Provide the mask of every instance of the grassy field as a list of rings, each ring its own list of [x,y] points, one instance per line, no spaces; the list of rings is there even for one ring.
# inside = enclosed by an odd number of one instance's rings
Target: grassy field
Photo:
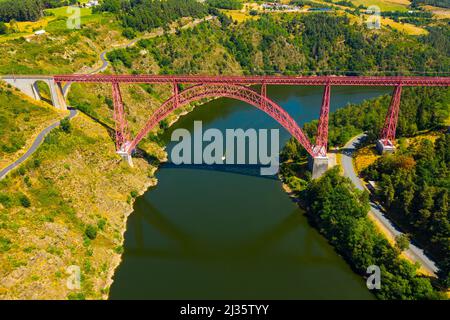
[[[257,16],[253,16],[247,13],[248,12],[243,12],[239,10],[227,10],[223,9],[222,12],[228,16],[234,21],[236,21],[240,23],[249,19],[255,19],[259,18]]]
[[[69,7],[62,7],[58,8],[45,10],[47,15],[37,21],[22,21],[5,24],[15,32],[0,36],[0,42],[16,39],[23,37],[31,37],[34,33],[37,30],[50,28],[53,32],[58,31],[64,31],[67,27],[67,19],[73,15],[74,11]],[[92,8],[80,8],[81,25],[91,22],[100,22],[102,15],[98,14],[92,14]]]
[[[394,20],[387,18],[381,18],[381,22],[382,26],[388,26],[394,29],[405,33],[411,35],[424,35],[428,34],[428,31],[420,27],[418,27],[414,25],[406,23],[395,22]]]
[[[362,170],[363,170],[376,161],[380,156],[377,152],[375,146],[373,145],[369,145],[364,147],[357,150],[355,154],[354,161],[353,159],[355,169],[358,175],[359,174],[360,174]]]
[[[59,112],[51,106],[45,103],[35,101],[20,93],[14,89],[8,88],[6,84],[0,81],[0,168],[3,168],[21,156],[30,146],[40,131],[66,114],[66,112]]]
[[[0,182],[0,299],[44,299],[105,298],[108,292],[113,270],[119,262],[127,212],[132,210],[132,197],[154,182],[152,178],[154,168],[142,159],[134,159],[134,169],[123,163],[115,151],[114,143],[104,128],[83,115],[79,115],[72,120],[70,133],[59,129],[51,132],[41,147],[22,167]],[[81,290],[70,290],[66,285],[68,275],[67,268],[72,265],[79,266],[81,270]]]
[[[110,14],[91,14],[89,9],[85,10],[81,22],[81,29],[68,29],[64,8],[53,9],[57,15],[46,17],[42,20],[34,23],[25,23],[22,27],[31,32],[45,25],[46,34],[38,36],[23,32],[0,36],[0,54],[2,58],[0,62],[0,74],[29,74],[68,73],[81,72],[98,62],[100,52],[114,44],[126,40],[121,34],[122,29],[117,21]]]
[[[410,1],[406,0],[349,0],[353,3],[358,6],[361,5],[368,7],[372,5],[376,5],[377,6],[383,11],[407,11],[410,3]]]
[[[441,19],[450,19],[450,9],[430,6],[426,5],[428,6],[423,6],[424,9],[433,13],[436,18]]]

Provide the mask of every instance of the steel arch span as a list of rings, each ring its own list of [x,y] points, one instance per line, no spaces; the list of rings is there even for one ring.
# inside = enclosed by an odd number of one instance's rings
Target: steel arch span
[[[211,84],[200,84],[192,86],[178,93],[177,85],[174,83],[174,94],[159,107],[150,117],[144,126],[132,141],[125,146],[125,151],[130,155],[137,145],[157,124],[168,116],[171,112],[192,102],[206,98],[210,98],[227,97],[245,102],[263,111],[274,119],[290,133],[294,137],[295,137],[311,156],[327,156],[323,154],[323,149],[315,151],[315,148],[293,118],[281,107],[265,95],[265,85],[261,94],[246,86],[226,83],[215,83]]]

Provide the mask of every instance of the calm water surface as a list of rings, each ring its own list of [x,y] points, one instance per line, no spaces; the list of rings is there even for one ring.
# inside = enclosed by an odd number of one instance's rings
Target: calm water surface
[[[158,184],[136,200],[133,214],[129,217],[125,239],[123,260],[116,272],[110,294],[110,299],[360,299],[373,299],[362,278],[354,274],[345,262],[316,230],[311,227],[297,205],[293,203],[282,189],[280,181],[274,176],[260,176],[257,170],[243,166],[175,166],[169,163],[162,166],[157,172]],[[290,136],[281,126],[262,111],[238,101],[227,99],[219,99],[201,106],[179,120],[167,133],[165,137],[169,154],[174,144],[170,142],[170,133],[177,128],[185,128],[193,132],[193,122],[200,119],[203,123],[203,129],[216,128],[223,130],[230,128],[280,128],[280,148]],[[323,89],[312,87],[268,87],[268,95],[288,112],[300,125],[318,118]],[[350,102],[355,103],[390,92],[390,89],[333,87],[331,109],[335,110]]]

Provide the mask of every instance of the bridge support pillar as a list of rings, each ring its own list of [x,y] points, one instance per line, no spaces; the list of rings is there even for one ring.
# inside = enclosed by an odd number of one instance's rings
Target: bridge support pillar
[[[389,140],[385,139],[379,139],[376,144],[376,148],[379,153],[379,154],[383,154],[387,153],[390,154],[395,152],[395,147],[393,143]]]
[[[41,95],[38,88],[37,83],[39,81],[45,82],[48,85],[53,106],[56,108],[63,110],[67,110],[67,106],[64,97],[60,84],[55,82],[52,78],[48,77],[40,77],[31,77],[27,78],[21,77],[17,78],[13,77],[3,77],[2,79],[7,83],[18,89],[23,93],[36,100],[41,100]]]
[[[55,107],[62,110],[67,110],[67,107],[62,88],[60,83],[58,83],[54,82],[56,81],[50,80],[46,83],[49,85],[51,96],[52,102]]]
[[[309,169],[311,170],[312,174],[312,179],[316,179],[321,177],[328,169],[329,165],[329,158],[327,157],[319,156],[317,157],[309,157],[308,161]]]
[[[132,156],[128,153],[124,151],[119,150],[118,152],[117,150],[117,154],[119,154],[123,160],[127,162],[130,167],[134,167],[133,166]]]

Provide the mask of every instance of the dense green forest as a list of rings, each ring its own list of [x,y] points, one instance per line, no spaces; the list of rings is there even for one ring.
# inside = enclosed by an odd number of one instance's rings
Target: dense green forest
[[[206,0],[206,3],[212,7],[226,9],[233,9],[235,10],[242,9],[243,5],[243,2],[240,0]]]
[[[446,8],[450,8],[450,1],[448,0],[412,0],[411,3],[411,7],[415,8],[418,7],[420,6],[418,5],[429,5],[433,6]]]
[[[189,30],[183,30],[175,35],[163,37],[140,43],[141,47],[149,50],[159,63],[162,73],[189,73],[202,72],[200,62],[205,54],[216,46],[224,47],[228,53],[217,61],[209,61],[213,64],[227,64],[229,55],[240,64],[244,74],[296,74],[301,73],[358,75],[363,74],[416,74],[420,72],[430,73],[450,70],[450,59],[448,41],[449,26],[434,27],[429,35],[418,38],[393,32],[373,32],[362,25],[352,24],[347,17],[327,14],[286,15],[277,16],[263,15],[257,20],[250,20],[234,26],[226,17],[220,16],[221,26],[209,24]],[[193,52],[199,52],[181,68],[175,62]],[[140,49],[134,48],[122,53],[124,57],[128,55],[132,61]]]
[[[14,0],[7,0],[5,1],[0,1],[0,21],[7,22],[12,20],[21,21],[35,21],[42,17],[44,14],[43,10],[46,8],[52,8],[76,3],[76,0],[22,0],[18,1]]]
[[[400,112],[396,133],[397,137],[411,136],[415,135],[421,131],[429,129],[437,129],[444,125],[446,120],[450,115],[450,88],[437,88],[429,87],[427,88],[404,88],[402,92]],[[368,133],[368,142],[373,143],[378,136],[384,123],[385,118],[390,101],[390,96],[386,95],[381,97],[366,101],[357,105],[351,104],[345,108],[340,109],[330,114],[329,123],[329,139],[328,141],[330,146],[341,146],[347,142],[353,136],[364,131]],[[304,129],[308,136],[312,138],[315,136],[317,128],[317,120],[304,125]]]
[[[123,23],[124,27],[132,28],[138,31],[147,31],[157,27],[162,27],[182,17],[192,17],[197,18],[205,16],[208,11],[206,6],[194,0],[168,0],[164,1],[152,0],[106,0],[99,6],[94,8],[94,12],[102,12],[106,11],[114,13],[118,15]]]
[[[427,44],[446,55],[446,56],[450,56],[450,28],[447,24],[447,26],[439,26],[427,27],[429,34],[420,38],[421,42]]]
[[[12,20],[23,21],[35,21],[43,16],[43,2],[39,0],[25,0],[21,1],[9,0],[4,2],[0,2],[0,21],[8,22]]]
[[[417,240],[426,249],[434,256],[440,268],[440,276],[447,287],[450,286],[450,218],[449,201],[450,179],[450,134],[444,134],[433,143],[431,140],[425,139],[405,147],[400,139],[398,151],[393,155],[380,158],[363,172],[364,178],[377,181],[377,193],[389,215]]]
[[[310,220],[351,265],[354,270],[361,275],[366,276],[367,266],[376,265],[380,267],[382,278],[381,289],[372,291],[379,299],[436,299],[441,297],[438,291],[434,290],[428,278],[421,277],[416,274],[417,267],[399,257],[400,251],[396,248],[392,247],[384,237],[377,232],[372,222],[368,219],[367,214],[369,210],[368,194],[356,190],[350,180],[340,175],[336,167],[324,175],[321,179],[312,181],[301,195],[307,209],[307,213]]]
[[[439,131],[441,129],[445,130],[445,122],[450,115],[450,88],[405,88],[403,91],[397,131],[399,144],[397,153],[391,156],[382,157],[362,173],[366,179],[377,181],[379,190],[378,195],[389,214],[407,232],[432,254],[440,269],[439,277],[443,286],[449,286],[450,258],[450,226],[449,222],[448,193],[450,186],[449,166],[450,160],[450,134],[443,134],[434,144],[425,138],[422,142],[407,146],[403,137],[410,137],[429,130]],[[374,143],[382,127],[390,100],[390,96],[383,96],[355,105],[349,105],[330,114],[329,129],[329,145],[334,146],[341,146],[353,136],[364,131],[368,133],[367,143]],[[295,139],[291,139],[281,152],[281,161],[293,160],[295,163],[283,163],[279,171],[291,189],[299,191],[305,188],[311,180],[308,173],[302,172],[300,163],[305,163],[307,154]],[[317,120],[304,125],[305,132],[313,141],[317,128]]]
[[[424,26],[430,24],[433,20],[433,13],[426,11],[410,11],[406,12],[396,11],[383,11],[380,13],[382,17],[388,17],[397,22],[408,23],[413,24],[419,26]]]

